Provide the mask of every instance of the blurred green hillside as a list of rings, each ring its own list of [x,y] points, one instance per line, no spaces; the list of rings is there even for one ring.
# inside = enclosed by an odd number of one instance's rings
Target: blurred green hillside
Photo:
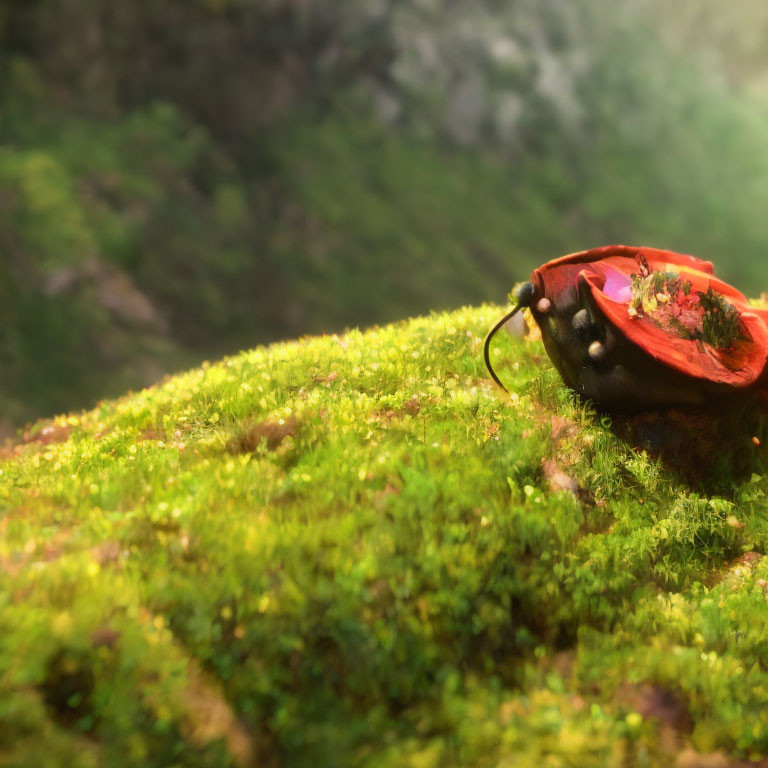
[[[763,49],[768,11],[749,0],[723,7],[687,0],[670,9],[657,0],[619,7],[607,0],[590,0],[575,7],[550,0],[459,4],[443,0],[312,0],[143,0],[128,4],[97,0],[5,0],[0,6],[0,355],[0,410],[4,431],[34,416],[82,406],[202,359],[279,338],[383,322],[431,309],[500,297],[537,263],[569,251],[613,241],[661,245],[713,258],[722,274],[753,294],[768,286],[765,215],[768,205],[767,74]]]

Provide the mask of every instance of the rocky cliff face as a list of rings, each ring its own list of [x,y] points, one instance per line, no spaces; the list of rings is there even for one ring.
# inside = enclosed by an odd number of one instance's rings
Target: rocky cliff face
[[[462,4],[441,2],[421,2],[401,5],[393,15],[393,28],[397,52],[391,71],[393,84],[402,99],[410,95],[410,103],[418,105],[419,117],[464,147],[491,142],[501,146],[520,143],[526,127],[546,116],[567,127],[577,127],[582,111],[578,96],[578,82],[588,68],[589,54],[583,44],[586,30],[584,10],[563,4],[523,2],[500,7],[497,3]]]

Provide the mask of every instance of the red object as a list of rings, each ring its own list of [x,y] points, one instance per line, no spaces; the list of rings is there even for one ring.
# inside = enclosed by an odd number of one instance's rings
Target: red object
[[[521,293],[521,303],[530,306],[548,353],[566,383],[607,410],[634,411],[655,407],[704,405],[762,394],[768,387],[768,310],[752,308],[744,295],[715,276],[712,263],[670,251],[643,247],[609,246],[561,257],[536,269]]]

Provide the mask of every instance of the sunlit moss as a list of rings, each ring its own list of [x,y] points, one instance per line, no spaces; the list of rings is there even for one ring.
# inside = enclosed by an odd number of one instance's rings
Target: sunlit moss
[[[437,766],[670,764],[657,724],[626,692],[627,687],[653,685],[678,696],[693,723],[678,744],[755,756],[768,753],[766,624],[765,501],[768,483],[758,455],[749,481],[733,483],[727,498],[697,494],[650,458],[621,441],[595,413],[562,388],[538,341],[499,339],[495,360],[513,396],[503,401],[485,374],[478,343],[498,310],[481,307],[383,327],[262,348],[181,375],[155,387],[31,430],[42,437],[12,449],[0,466],[0,764],[21,765],[43,740],[61,761],[74,765],[244,765],[247,753],[291,765]],[[558,490],[547,462],[554,462],[579,491]]]

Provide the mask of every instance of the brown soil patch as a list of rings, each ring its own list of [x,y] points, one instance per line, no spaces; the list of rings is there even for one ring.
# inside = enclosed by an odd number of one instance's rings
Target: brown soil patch
[[[194,662],[190,662],[188,669],[188,682],[185,693],[185,707],[187,716],[184,730],[192,742],[201,746],[205,746],[215,741],[223,740],[234,763],[241,768],[248,768],[257,764],[257,751],[255,742],[238,718],[221,691],[202,671]]]
[[[23,444],[31,444],[35,443],[44,446],[66,442],[70,437],[72,429],[70,425],[52,424],[48,424],[41,429],[34,431],[30,429],[24,432],[22,439]]]
[[[295,436],[299,424],[294,416],[286,420],[274,421],[265,421],[249,426],[240,434],[231,439],[227,445],[227,449],[230,453],[237,454],[254,453],[264,441],[268,450],[273,451],[280,447],[286,438]]]

